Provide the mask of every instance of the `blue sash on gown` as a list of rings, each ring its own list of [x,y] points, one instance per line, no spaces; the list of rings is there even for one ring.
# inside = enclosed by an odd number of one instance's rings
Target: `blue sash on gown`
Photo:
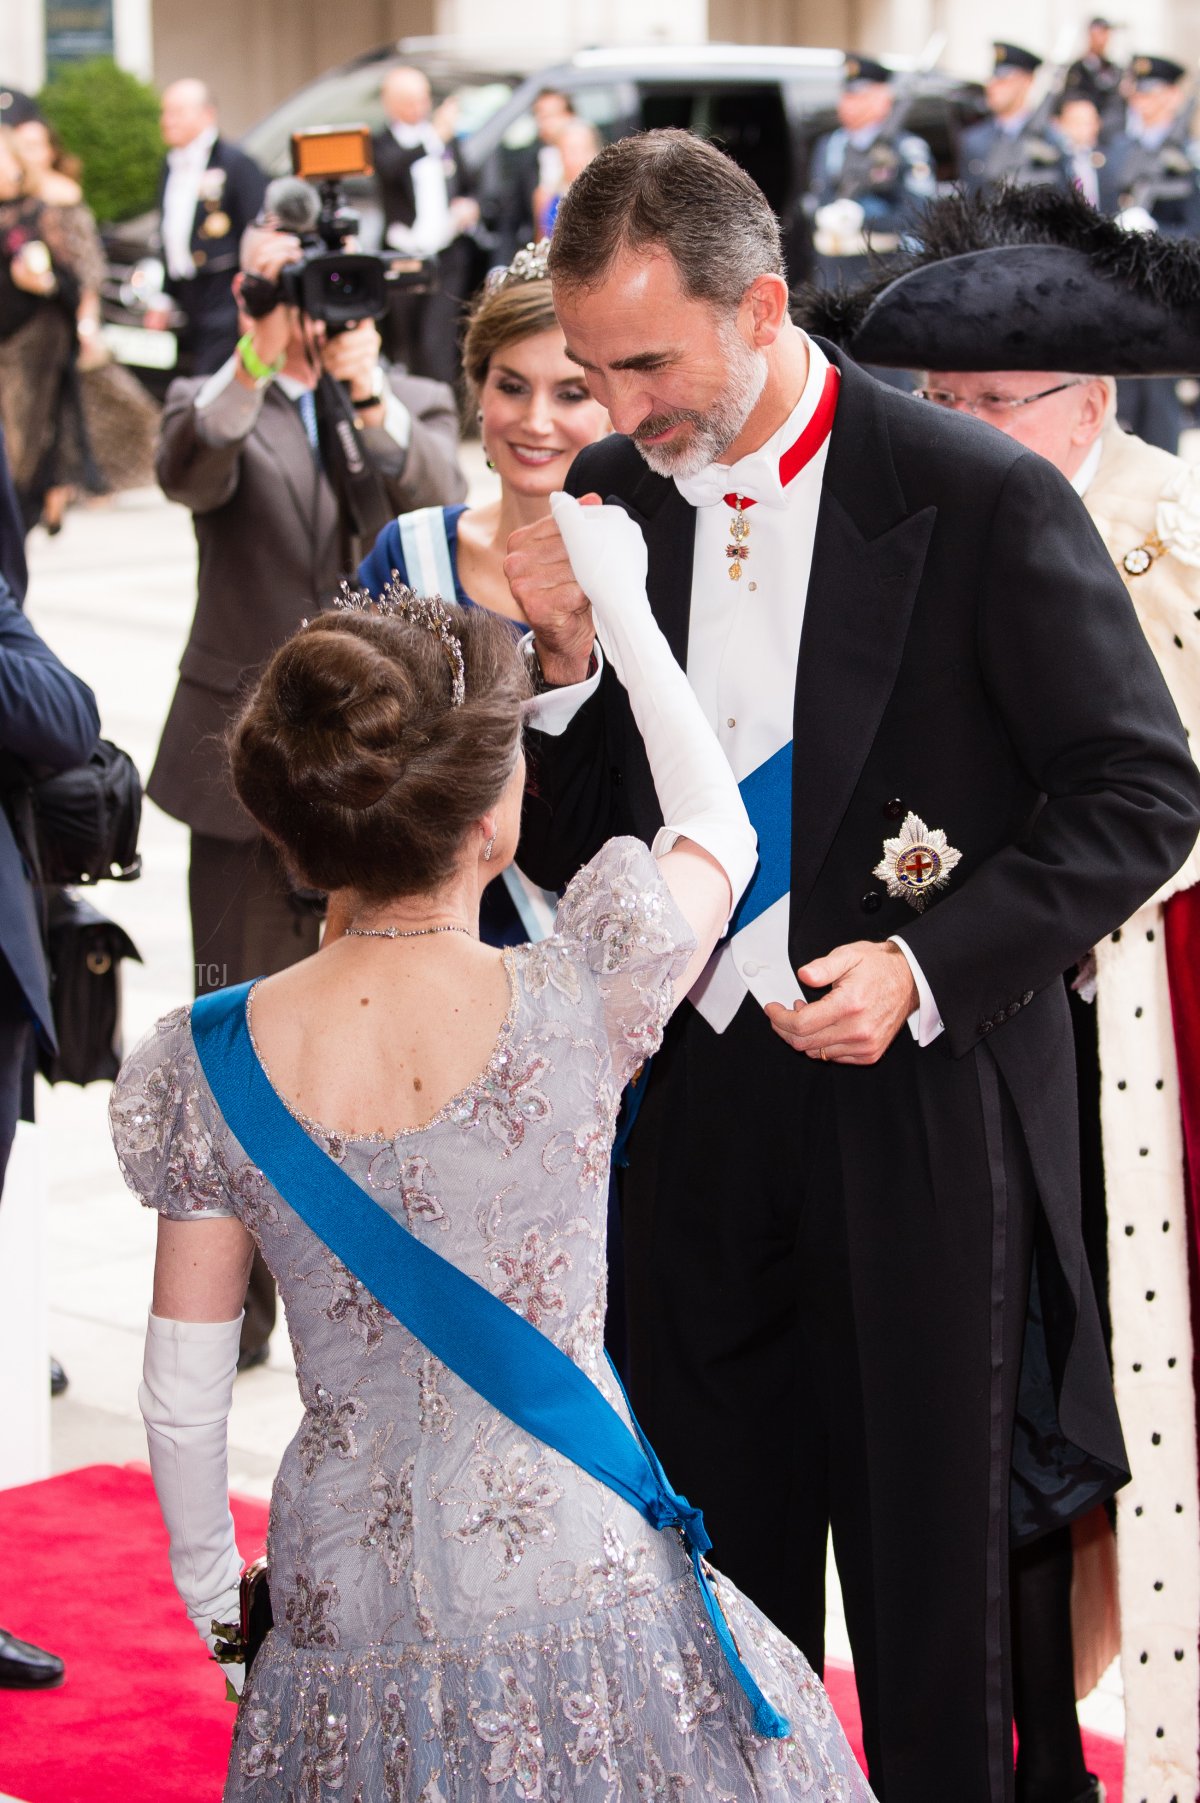
[[[671,1489],[656,1455],[635,1420],[631,1431],[593,1381],[549,1339],[466,1273],[423,1243],[383,1209],[307,1135],[272,1086],[255,1052],[245,1016],[250,982],[199,997],[191,1009],[192,1034],[201,1066],[225,1121],[242,1148],[287,1203],[345,1266],[422,1344],[494,1408],[620,1495],[654,1528],[676,1528],[690,1556],[704,1608],[730,1668],[752,1706],[755,1731],[765,1738],[785,1738],[791,1726],[762,1693],[742,1659],[713,1592],[703,1556],[710,1548],[701,1513]]]

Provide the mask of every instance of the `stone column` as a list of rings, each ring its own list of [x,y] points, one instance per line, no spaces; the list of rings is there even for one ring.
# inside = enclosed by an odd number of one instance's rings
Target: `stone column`
[[[0,7],[0,83],[8,84],[28,93],[36,93],[43,84],[45,77],[44,13],[42,0],[5,0]]]

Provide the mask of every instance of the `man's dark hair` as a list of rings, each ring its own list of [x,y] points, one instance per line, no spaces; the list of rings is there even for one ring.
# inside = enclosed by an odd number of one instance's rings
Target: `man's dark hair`
[[[540,89],[534,97],[532,106],[536,107],[538,102],[547,98],[554,98],[562,100],[565,112],[573,115],[575,110],[571,96],[563,89],[553,86],[547,86]]]
[[[589,287],[601,284],[619,253],[659,246],[674,259],[685,293],[724,309],[735,310],[750,283],[763,273],[785,274],[778,222],[759,187],[733,160],[705,140],[681,129],[663,129],[623,138],[603,149],[573,182],[561,201],[551,241],[548,270],[555,285]]]

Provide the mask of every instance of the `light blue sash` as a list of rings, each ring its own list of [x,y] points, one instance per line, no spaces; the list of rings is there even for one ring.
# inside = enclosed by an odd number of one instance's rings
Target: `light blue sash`
[[[633,1434],[587,1374],[530,1323],[393,1219],[305,1133],[272,1087],[255,1053],[245,1018],[249,983],[201,996],[191,1008],[193,1038],[204,1074],[230,1131],[281,1196],[355,1277],[428,1349],[493,1407],[623,1497],[655,1528],[676,1528],[690,1554],[703,1605],[729,1665],[752,1706],[755,1731],[763,1737],[785,1738],[790,1724],[765,1698],[743,1662],[712,1591],[702,1555],[711,1547],[700,1512],[672,1490],[654,1453],[635,1421]]]

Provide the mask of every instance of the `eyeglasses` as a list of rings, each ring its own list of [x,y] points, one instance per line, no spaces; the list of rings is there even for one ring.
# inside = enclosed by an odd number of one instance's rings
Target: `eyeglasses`
[[[974,415],[991,415],[1003,418],[1022,408],[1055,394],[1083,384],[1085,379],[1076,378],[1030,395],[1015,398],[985,393],[972,400],[948,390],[931,388],[919,388],[914,391],[917,398],[947,409],[961,408]]]

